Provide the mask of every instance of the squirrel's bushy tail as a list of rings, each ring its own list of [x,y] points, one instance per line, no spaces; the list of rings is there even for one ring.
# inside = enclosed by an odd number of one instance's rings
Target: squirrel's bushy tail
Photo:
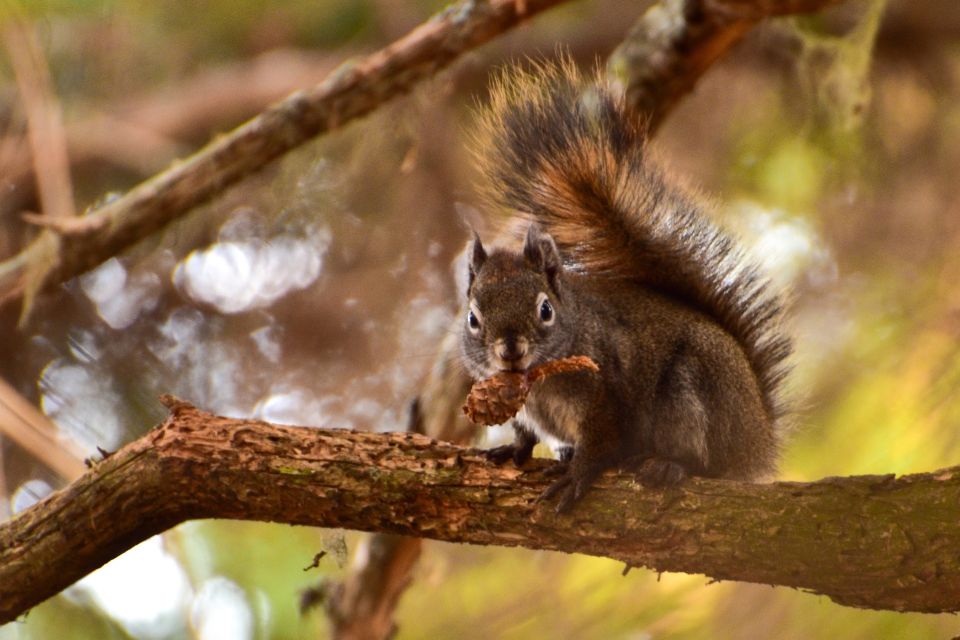
[[[780,329],[781,301],[743,252],[705,216],[697,202],[678,187],[666,183],[662,170],[647,158],[645,128],[628,109],[620,93],[601,78],[585,84],[569,59],[557,64],[539,64],[528,70],[510,68],[496,80],[491,90],[491,105],[480,112],[481,124],[475,147],[485,179],[485,196],[494,203],[530,217],[552,234],[565,258],[587,272],[634,280],[677,298],[711,316],[741,344],[758,379],[766,408],[774,420],[785,412],[779,391],[791,342]]]

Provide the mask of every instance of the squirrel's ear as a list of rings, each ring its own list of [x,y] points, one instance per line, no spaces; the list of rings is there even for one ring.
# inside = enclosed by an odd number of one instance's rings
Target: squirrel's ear
[[[529,227],[523,249],[524,258],[534,267],[543,271],[547,278],[548,282],[556,295],[560,296],[560,278],[562,267],[562,261],[556,243],[550,234],[543,231],[540,226],[534,223]]]
[[[468,271],[469,275],[467,291],[469,292],[472,287],[474,281],[477,274],[487,258],[487,254],[478,235],[475,231],[471,245],[468,249],[469,255]]]

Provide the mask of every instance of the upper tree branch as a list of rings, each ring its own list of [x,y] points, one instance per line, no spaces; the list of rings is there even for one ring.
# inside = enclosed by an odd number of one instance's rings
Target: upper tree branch
[[[532,15],[558,4],[564,0],[494,0],[475,2],[467,0],[446,10],[387,47],[363,59],[343,65],[324,82],[311,89],[294,94],[228,134],[218,138],[186,160],[151,178],[124,195],[79,220],[57,225],[52,222],[29,247],[0,266],[0,303],[26,296],[27,308],[32,294],[80,274],[129,247],[261,167],[312,138],[366,114],[390,98],[406,93],[419,81],[428,78],[464,52],[482,44]]]
[[[612,73],[625,81],[627,99],[640,116],[648,120],[652,131],[658,127],[675,104],[692,89],[706,70],[736,44],[758,23],[768,17],[815,12],[844,0],[663,0],[651,7],[609,59],[608,66]]]
[[[211,416],[183,403],[168,401],[173,414],[158,428],[103,461],[77,481],[0,526],[0,624],[10,620],[146,538],[191,518],[236,518],[395,533],[458,542],[529,547],[604,556],[657,570],[702,573],[717,579],[750,581],[809,589],[850,606],[933,612],[960,610],[960,468],[895,478],[891,475],[825,479],[819,482],[759,485],[692,479],[676,490],[654,491],[639,488],[628,473],[606,474],[567,517],[535,501],[548,482],[541,471],[550,463],[535,460],[528,471],[493,467],[477,452],[409,433],[380,434],[289,427]]]

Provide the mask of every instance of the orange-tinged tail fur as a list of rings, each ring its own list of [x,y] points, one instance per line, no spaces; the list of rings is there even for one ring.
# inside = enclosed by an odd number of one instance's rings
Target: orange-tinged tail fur
[[[552,235],[569,266],[588,273],[632,280],[674,297],[708,315],[733,336],[743,348],[759,382],[766,409],[774,420],[786,412],[780,390],[791,345],[780,326],[782,303],[770,285],[734,242],[707,218],[700,203],[669,181],[660,168],[647,157],[645,127],[632,115],[620,93],[601,77],[585,83],[570,60],[555,64],[539,64],[527,70],[509,68],[492,86],[491,104],[480,113],[480,131],[474,148],[485,176],[484,193],[491,202],[532,219]]]

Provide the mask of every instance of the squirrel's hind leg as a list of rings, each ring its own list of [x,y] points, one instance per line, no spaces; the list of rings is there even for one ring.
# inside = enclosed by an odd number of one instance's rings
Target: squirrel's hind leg
[[[653,452],[639,467],[638,473],[642,483],[647,486],[665,486],[677,484],[688,475],[704,475],[711,464],[708,443],[708,432],[710,425],[708,393],[705,388],[709,383],[704,367],[696,355],[689,350],[680,349],[661,375],[656,394],[657,400],[652,420],[653,434]]]
[[[660,488],[676,486],[680,483],[689,475],[686,467],[675,461],[663,458],[647,458],[639,467],[636,472],[637,478],[642,485],[649,488]]]

